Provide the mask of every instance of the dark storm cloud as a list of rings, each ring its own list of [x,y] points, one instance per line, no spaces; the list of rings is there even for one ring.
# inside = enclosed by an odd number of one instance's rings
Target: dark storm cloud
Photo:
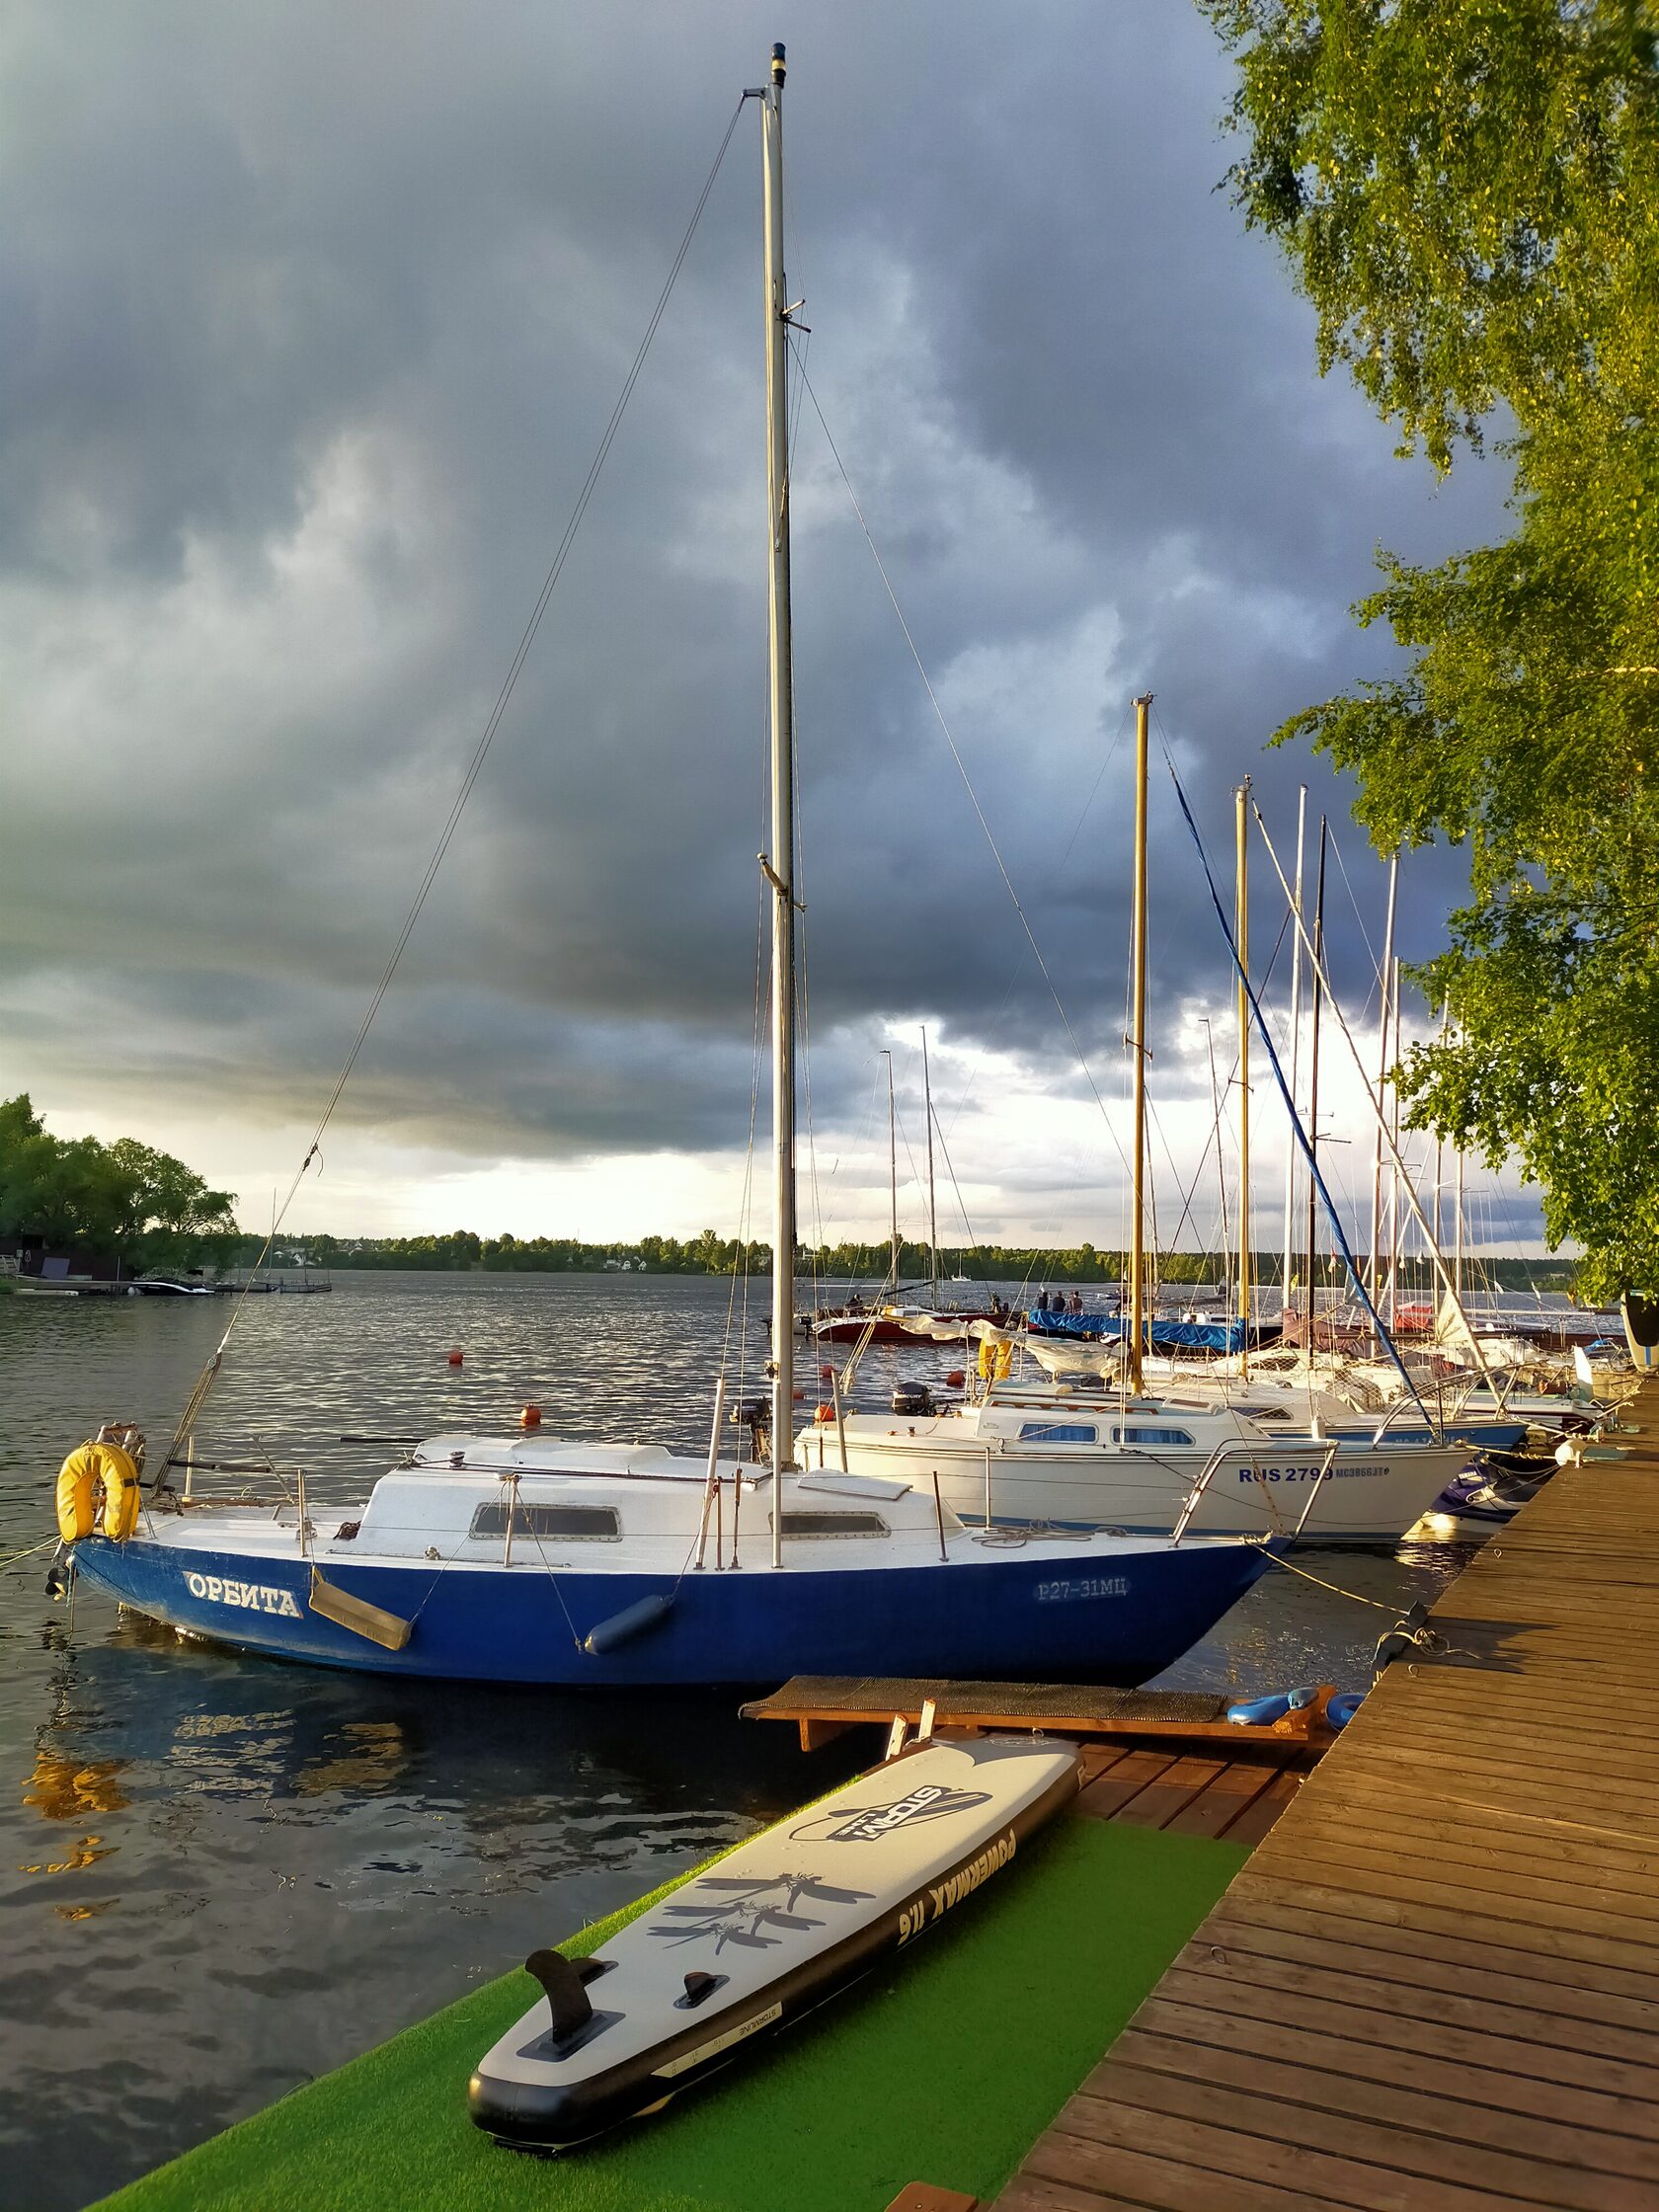
[[[1431,558],[1492,531],[1503,486],[1491,470],[1437,493],[1345,387],[1311,375],[1311,319],[1220,192],[1227,77],[1205,29],[1182,12],[931,8],[828,16],[791,5],[600,10],[52,8],[11,15],[0,117],[0,617],[9,663],[1,909],[15,1076],[42,1093],[86,1057],[79,1010],[124,1004],[142,1037],[110,1079],[151,1093],[179,1066],[249,1118],[305,1116],[338,1066],[490,704],[726,118],[777,34],[790,39],[791,281],[808,294],[809,369],[1058,989],[1110,1096],[1120,1050],[1128,922],[1129,695],[1150,687],[1220,869],[1229,866],[1230,786],[1247,770],[1289,849],[1299,778],[1339,818],[1351,866],[1364,849],[1329,775],[1261,742],[1283,716],[1387,660],[1346,622],[1380,541]],[[587,525],[346,1112],[463,1152],[572,1154],[740,1143],[747,1122],[764,706],[756,143],[751,110],[739,133]],[[859,1089],[878,1024],[923,1019],[1083,1084],[807,403],[797,452],[797,645],[810,972],[824,1116]],[[1158,1019],[1227,988],[1213,916],[1159,769],[1153,891]],[[1457,862],[1418,862],[1417,917],[1457,895]],[[1363,997],[1363,955],[1339,938],[1336,959]]]

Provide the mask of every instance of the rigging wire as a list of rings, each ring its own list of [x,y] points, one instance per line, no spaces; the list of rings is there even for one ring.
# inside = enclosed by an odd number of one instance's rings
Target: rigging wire
[[[1219,894],[1200,832],[1166,744],[1162,748],[1164,760],[1181,811],[1197,850],[1208,893],[1242,990],[1256,1022],[1273,1072],[1292,1119],[1294,1133],[1308,1162],[1309,1175],[1324,1205],[1331,1228],[1361,1303],[1432,1433],[1437,1433],[1435,1422],[1388,1330],[1384,1326],[1364,1284],[1339,1214],[1295,1106],[1254,987],[1249,981]],[[1258,808],[1257,819],[1266,836]]]
[[[812,404],[895,614],[998,872],[1038,967],[1121,1162],[1128,1169],[1129,1163],[1081,1046],[943,710],[820,403],[803,363],[801,369],[802,383]]]
[[[377,1013],[435,880],[510,703],[591,502],[691,245],[749,96],[746,92],[737,103],[598,444],[495,702],[487,718],[406,917],[318,1122],[309,1146],[273,1221],[272,1227],[248,1280],[250,1285],[271,1252],[284,1217],[313,1160],[320,1157],[321,1143],[356,1064]],[[171,1460],[199,1414],[250,1293],[247,1285],[233,1304],[224,1334],[202,1371],[176,1427],[167,1459]],[[165,1462],[156,1486],[166,1480]]]

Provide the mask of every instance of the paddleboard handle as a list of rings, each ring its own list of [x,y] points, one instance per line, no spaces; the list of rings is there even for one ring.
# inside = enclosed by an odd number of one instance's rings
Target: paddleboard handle
[[[525,1970],[539,1982],[548,2000],[551,2012],[551,2035],[555,2043],[561,2043],[577,2035],[592,2018],[593,2010],[584,1985],[584,1978],[579,1968],[554,1948],[540,1948],[525,1959]]]

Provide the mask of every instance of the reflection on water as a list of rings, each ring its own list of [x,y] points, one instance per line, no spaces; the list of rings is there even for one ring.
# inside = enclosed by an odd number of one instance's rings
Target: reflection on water
[[[345,2058],[782,1811],[871,1755],[853,1739],[804,1762],[790,1730],[740,1723],[725,1698],[503,1691],[288,1668],[191,1643],[80,1591],[73,1621],[42,1595],[43,1555],[0,1577],[0,2002],[11,2093],[0,2115],[5,2203],[65,2212]],[[332,1299],[250,1300],[198,1449],[208,1458],[261,1448],[342,1501],[363,1493],[388,1455],[339,1444],[340,1435],[508,1426],[527,1399],[542,1405],[545,1433],[704,1444],[728,1286],[704,1279],[344,1277]],[[52,1474],[65,1452],[103,1418],[133,1419],[159,1444],[227,1318],[221,1301],[0,1301],[0,1553],[37,1542],[50,1528]],[[1362,1687],[1372,1644],[1399,1607],[1446,1579],[1448,1555],[1427,1551],[1411,1561],[1328,1553],[1309,1564],[1387,1610],[1377,1613],[1283,1573],[1271,1574],[1169,1681],[1248,1692],[1317,1678]],[[899,1371],[936,1374],[962,1356],[906,1348],[871,1363],[872,1383]]]

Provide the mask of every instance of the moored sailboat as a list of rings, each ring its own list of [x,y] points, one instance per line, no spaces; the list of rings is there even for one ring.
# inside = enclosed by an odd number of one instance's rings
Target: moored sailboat
[[[796,991],[787,360],[790,316],[783,262],[781,125],[784,56],[779,45],[757,100],[763,123],[772,850],[759,863],[771,894],[774,1215],[769,1462],[720,1463],[721,1390],[707,1462],[658,1448],[455,1435],[428,1440],[346,1514],[310,1512],[304,1495],[223,1501],[176,1493],[167,1455],[149,1491],[137,1497],[138,1440],[106,1435],[74,1456],[77,1480],[58,1505],[70,1573],[182,1631],[276,1656],[378,1672],[538,1684],[698,1685],[775,1681],[793,1672],[896,1672],[1137,1682],[1162,1669],[1208,1629],[1264,1569],[1263,1549],[1234,1541],[1147,1540],[1101,1533],[1015,1546],[966,1528],[933,1488],[793,1465]]]

